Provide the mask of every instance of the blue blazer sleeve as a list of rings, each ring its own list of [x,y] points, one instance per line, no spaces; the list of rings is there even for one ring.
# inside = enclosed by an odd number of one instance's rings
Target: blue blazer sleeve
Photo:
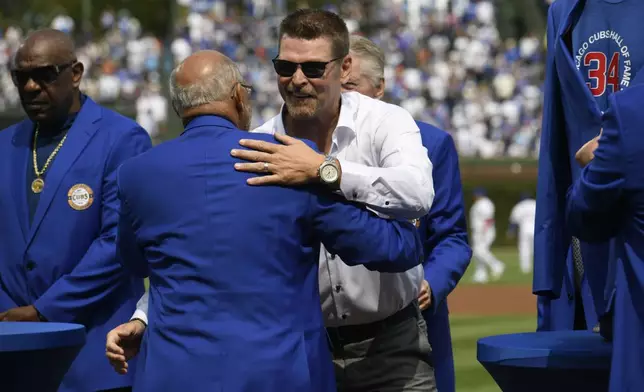
[[[331,253],[338,254],[344,262],[350,265],[362,265],[371,270],[383,272],[403,272],[420,264],[423,256],[422,245],[416,228],[411,222],[391,220],[378,217],[365,208],[347,201],[340,196],[330,194],[326,189],[319,192],[312,192],[310,210],[313,232]]]
[[[583,169],[579,178],[571,187],[567,203],[566,216],[572,234],[587,242],[600,242],[605,241],[616,235],[621,226],[622,206],[626,203],[621,200],[624,196],[627,169],[625,156],[628,156],[622,137],[622,131],[618,115],[618,109],[615,105],[614,96],[608,99],[611,106],[604,115],[603,122],[603,131],[593,160]]]
[[[103,300],[120,287],[123,277],[123,271],[120,264],[116,259],[116,248],[115,244],[119,211],[119,202],[117,196],[117,169],[126,160],[148,150],[151,146],[150,138],[146,131],[138,126],[122,135],[112,148],[106,163],[106,176],[104,180],[102,203],[102,227],[99,237],[93,242],[85,255],[72,271],[55,282],[34,304],[40,313],[49,320],[59,322],[75,322],[81,314],[86,312],[91,308],[99,306]]]
[[[13,308],[18,307],[18,306],[15,302],[7,293],[5,289],[0,282],[0,312],[3,312]]]
[[[429,214],[422,218],[425,232],[420,235],[424,238],[424,248],[426,252],[424,262],[425,279],[429,284],[432,294],[431,311],[435,311],[451,292],[465,272],[471,260],[472,251],[468,243],[468,239],[458,155],[451,136],[445,133],[445,137],[432,143],[432,146],[427,146],[431,160],[434,164],[433,173],[435,188],[435,198]]]
[[[138,244],[136,237],[134,226],[134,221],[122,184],[122,172],[127,169],[127,165],[120,167],[118,174],[118,183],[120,206],[116,244],[117,254],[117,258],[126,270],[133,275],[140,278],[145,278],[149,276],[149,265],[142,249]]]
[[[571,237],[567,230],[565,222],[566,194],[572,181],[572,177],[562,102],[560,82],[557,75],[554,56],[558,27],[556,19],[558,1],[550,7],[548,19],[547,40],[546,78],[544,88],[544,103],[539,160],[538,165],[537,198],[535,230],[533,293],[551,298],[559,298],[566,265],[566,256]]]

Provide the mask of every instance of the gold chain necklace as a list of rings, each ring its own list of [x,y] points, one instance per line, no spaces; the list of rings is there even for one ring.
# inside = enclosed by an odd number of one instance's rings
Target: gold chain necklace
[[[36,178],[32,181],[31,186],[32,191],[37,194],[41,193],[44,188],[45,183],[41,176],[45,173],[52,161],[59,151],[67,138],[67,133],[63,138],[58,144],[57,146],[47,159],[42,169],[38,171],[37,158],[37,141],[39,130],[38,126],[36,126],[33,145],[33,161],[34,171]]]

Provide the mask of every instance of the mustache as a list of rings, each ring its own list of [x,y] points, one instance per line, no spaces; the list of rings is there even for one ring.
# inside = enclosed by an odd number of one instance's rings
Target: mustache
[[[292,87],[287,87],[286,91],[290,94],[299,94],[308,95],[312,97],[316,97],[316,95],[314,91],[308,91],[304,89],[299,89]]]

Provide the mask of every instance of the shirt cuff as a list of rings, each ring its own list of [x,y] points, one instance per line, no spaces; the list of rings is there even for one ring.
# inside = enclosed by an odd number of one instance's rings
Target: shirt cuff
[[[342,174],[340,186],[340,189],[345,198],[350,201],[354,201],[365,200],[362,194],[368,186],[364,184],[363,176],[360,171],[361,165],[344,160],[338,159],[340,163]]]
[[[147,327],[148,323],[148,319],[146,313],[139,309],[137,309],[132,316],[130,320],[131,321],[135,319],[138,319],[142,321]]]

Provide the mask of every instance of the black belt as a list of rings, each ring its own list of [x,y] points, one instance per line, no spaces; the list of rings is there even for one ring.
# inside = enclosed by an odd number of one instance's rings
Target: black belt
[[[330,340],[332,345],[354,343],[370,339],[376,337],[382,330],[399,324],[409,319],[418,317],[417,302],[413,301],[411,304],[388,317],[382,320],[377,321],[365,324],[342,326],[338,327],[330,327],[326,328]]]

